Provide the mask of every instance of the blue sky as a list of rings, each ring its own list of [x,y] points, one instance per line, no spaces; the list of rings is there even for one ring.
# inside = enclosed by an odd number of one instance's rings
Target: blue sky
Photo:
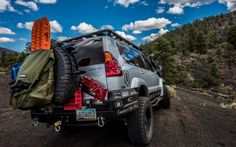
[[[27,42],[31,41],[31,29],[33,21],[42,17],[48,17],[51,22],[51,37],[57,40],[62,40],[67,38],[74,37],[101,29],[102,28],[110,28],[139,46],[140,43],[151,41],[160,36],[168,31],[187,23],[189,23],[196,19],[202,19],[203,17],[215,15],[232,11],[236,9],[236,0],[14,0],[0,0],[0,46],[8,48],[17,51],[22,51],[26,43]]]

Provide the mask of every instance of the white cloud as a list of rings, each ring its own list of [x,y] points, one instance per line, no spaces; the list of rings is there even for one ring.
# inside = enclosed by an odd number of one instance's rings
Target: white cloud
[[[27,39],[23,38],[18,39],[21,41],[27,42]]]
[[[160,29],[158,33],[152,33],[148,36],[142,38],[143,41],[148,42],[154,41],[155,39],[159,37],[168,32],[168,30],[166,29],[162,29],[164,28]]]
[[[213,2],[217,1],[222,4],[225,4],[227,6],[228,10],[232,11],[236,10],[236,0],[160,0],[159,4],[166,4],[173,5],[174,7],[178,6],[177,7],[184,9],[184,7],[198,7],[200,6],[209,4]]]
[[[165,11],[164,7],[159,7],[155,10],[157,14],[160,14],[164,12]]]
[[[173,27],[179,27],[181,25],[178,23],[174,23],[170,25]]]
[[[143,41],[148,42],[154,41],[157,37],[158,39],[159,34],[157,33],[151,33],[150,35],[142,38]]]
[[[36,3],[32,1],[26,1],[20,0],[16,0],[15,3],[19,5],[21,5],[27,7],[32,10],[34,11],[38,11],[38,7]]]
[[[128,7],[130,6],[128,5],[134,4],[140,1],[141,0],[115,0],[114,4],[115,2],[115,4],[119,4],[127,8]]]
[[[0,34],[7,34],[12,35],[16,34],[16,33],[9,29],[10,28],[0,27]]]
[[[25,22],[24,24],[20,22],[17,24],[17,28],[22,28],[20,29],[24,28],[28,30],[32,30],[33,24],[32,20],[31,22]]]
[[[172,14],[183,14],[184,12],[182,7],[180,6],[175,5],[174,7],[169,8],[169,11],[168,9],[167,13]]]
[[[63,29],[61,25],[55,20],[51,20],[53,21],[50,21],[50,28],[52,33],[61,32],[63,31]],[[27,29],[28,30],[32,30],[33,24],[32,20],[31,22],[27,22],[23,23],[19,22],[17,25],[17,27],[22,29],[23,28]]]
[[[104,6],[104,9],[107,9],[108,7],[108,5]]]
[[[218,2],[222,4],[226,4],[226,5],[228,9],[228,10],[233,11],[235,11],[236,9],[236,0],[218,0]]]
[[[135,30],[131,33],[136,34],[141,34],[142,32],[138,30]]]
[[[51,21],[50,22],[51,32],[62,32],[63,29],[61,25],[55,20]]]
[[[168,32],[168,30],[167,29],[163,29],[163,28],[159,30],[159,36],[161,36]]]
[[[17,28],[24,28],[24,24],[20,22],[17,24]]]
[[[23,29],[24,28],[28,30],[32,30],[33,24],[32,20],[31,22],[25,22],[24,24],[20,22],[17,24],[17,28],[19,28]]]
[[[165,18],[155,18],[151,17],[153,18],[149,18],[146,20],[140,20],[133,22],[129,23],[131,24],[124,24],[126,25],[122,26],[122,30],[126,31],[131,30],[136,31],[134,30],[139,31],[145,31],[155,29],[160,29],[172,23],[171,22],[171,21]]]
[[[171,14],[183,14],[184,12],[184,7],[198,7],[204,5],[209,4],[217,0],[160,0],[160,2],[158,3],[164,4],[168,4],[172,6],[173,7],[169,8],[168,13]]]
[[[10,4],[10,0],[0,0],[0,12],[8,11],[13,12],[17,12],[17,10],[15,10],[13,6]]]
[[[25,9],[23,10],[27,13],[30,13],[32,11],[29,9]]]
[[[31,30],[32,30],[33,24],[33,22],[25,22],[25,25],[24,25],[26,29]]]
[[[86,22],[83,22],[81,23],[77,26],[71,26],[71,30],[78,31],[83,34],[91,33],[102,29],[109,29],[114,30],[114,27],[110,25],[104,25],[100,27],[102,28],[98,29],[93,26],[93,25],[85,23]],[[133,41],[137,39],[134,36],[126,34],[125,32],[120,31],[116,31],[116,33],[128,40],[131,41]]]
[[[171,4],[177,6],[175,5],[182,7],[187,7],[185,6],[192,7],[196,7],[208,4],[215,1],[216,0],[160,0],[160,2],[158,3],[165,4]]]
[[[111,25],[104,25],[100,28],[103,29],[108,29],[113,30],[115,28]]]
[[[139,3],[143,5],[145,6],[148,6],[149,5],[146,1],[143,1]]]
[[[45,4],[54,4],[58,1],[56,0],[34,0],[35,2]]]
[[[91,24],[88,24],[84,22],[81,23],[77,26],[71,26],[71,30],[76,31],[78,31],[83,34],[91,33],[97,31],[96,27],[95,29]]]
[[[60,41],[58,42],[63,41],[71,38],[68,37],[66,36],[58,36],[57,39],[57,41]]]
[[[134,36],[123,33],[125,32],[119,31],[117,31],[115,32],[124,38],[130,41],[133,41],[137,39],[134,37]]]
[[[0,37],[0,43],[14,42],[16,41],[12,38],[4,37]]]

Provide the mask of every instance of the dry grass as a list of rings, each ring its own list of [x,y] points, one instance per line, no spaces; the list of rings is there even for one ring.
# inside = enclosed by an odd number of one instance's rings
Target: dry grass
[[[222,108],[235,109],[236,109],[236,102],[232,102],[234,103],[228,104],[221,103],[220,105]]]
[[[171,98],[175,98],[179,100],[181,99],[177,96],[175,88],[177,86],[173,85],[168,85],[166,86],[169,94]]]

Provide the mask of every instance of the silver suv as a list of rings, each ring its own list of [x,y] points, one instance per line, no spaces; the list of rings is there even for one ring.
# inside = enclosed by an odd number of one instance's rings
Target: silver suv
[[[160,77],[160,66],[155,65],[154,56],[145,57],[140,48],[130,42],[114,32],[110,30],[102,30],[97,32],[74,38],[58,43],[58,46],[72,49],[71,53],[78,64],[80,76],[86,76],[92,79],[101,85],[105,89],[107,89],[107,93],[104,101],[91,101],[94,99],[94,95],[89,92],[83,92],[83,106],[81,110],[69,111],[63,110],[57,107],[52,108],[51,112],[48,112],[47,109],[36,109],[31,111],[32,119],[42,122],[51,123],[53,122],[56,131],[60,131],[65,126],[75,125],[79,126],[90,125],[96,125],[100,127],[103,127],[105,123],[114,120],[122,120],[127,124],[128,134],[130,138],[131,142],[139,144],[148,144],[151,140],[153,132],[153,107],[169,108],[170,102],[168,94],[162,77]]]

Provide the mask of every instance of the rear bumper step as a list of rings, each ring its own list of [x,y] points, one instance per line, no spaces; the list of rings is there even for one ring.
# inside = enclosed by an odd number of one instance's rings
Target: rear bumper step
[[[128,89],[130,90],[116,91],[109,91],[108,94],[108,100],[106,101],[102,104],[95,104],[90,108],[96,108],[97,118],[101,117],[105,118],[105,122],[112,120],[118,119],[123,116],[132,111],[138,108],[138,93],[133,89]],[[83,122],[79,121],[76,120],[76,111],[65,111],[62,106],[55,106],[49,105],[51,106],[48,106],[31,110],[31,118],[40,122],[51,124],[55,123],[54,122],[59,120],[63,122],[63,124],[68,125],[85,126],[96,125],[98,120],[94,121],[87,121]]]

